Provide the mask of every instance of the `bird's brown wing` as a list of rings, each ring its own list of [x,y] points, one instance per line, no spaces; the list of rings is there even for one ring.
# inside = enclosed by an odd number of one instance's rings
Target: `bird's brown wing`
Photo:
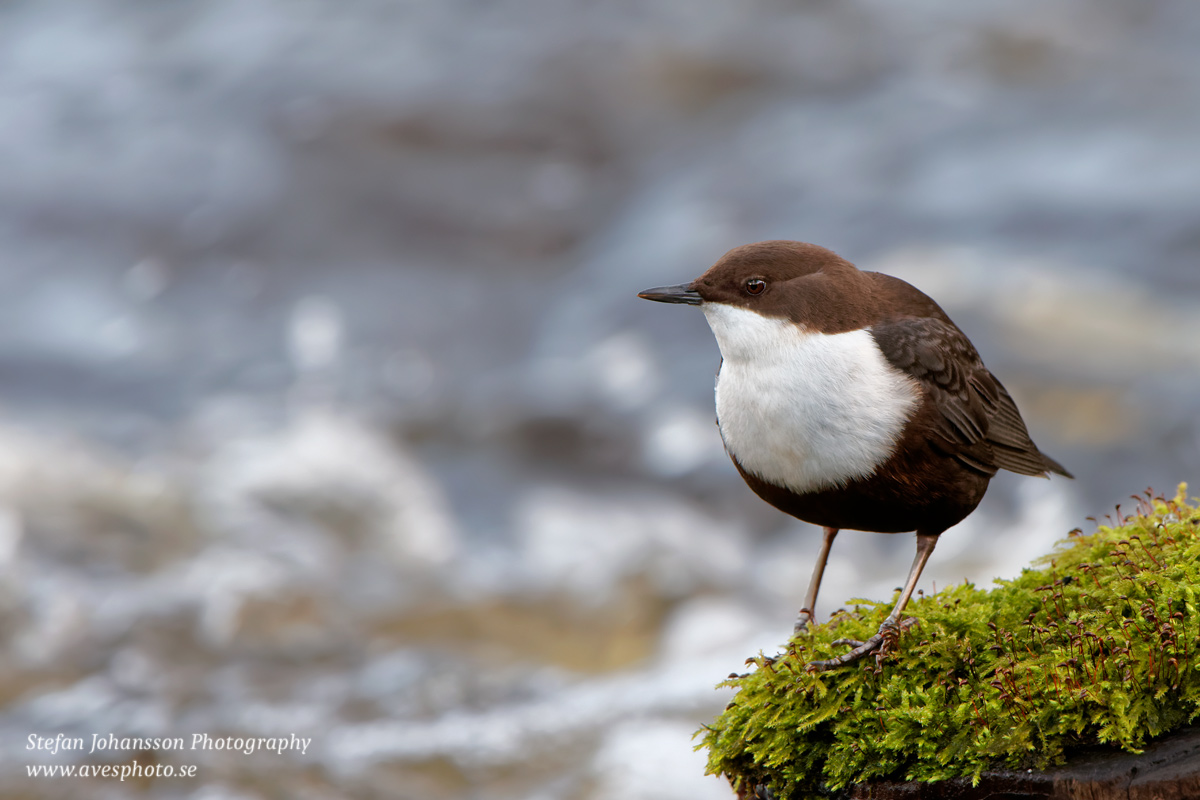
[[[1044,475],[1048,470],[1070,477],[1063,467],[1040,452],[1031,439],[1012,398],[983,364],[974,347],[963,333],[950,322],[931,317],[895,319],[871,328],[872,336],[891,365],[918,381],[935,409],[933,446],[969,468],[992,476],[999,468],[1026,475]]]

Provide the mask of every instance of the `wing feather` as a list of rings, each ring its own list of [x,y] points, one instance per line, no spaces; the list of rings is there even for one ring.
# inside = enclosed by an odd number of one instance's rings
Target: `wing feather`
[[[934,446],[969,468],[990,475],[1001,469],[1027,475],[1045,475],[1048,470],[1070,476],[1059,464],[1041,453],[1033,442],[1011,396],[986,368],[965,334],[947,320],[930,317],[906,317],[871,327],[872,335],[890,364],[919,382],[935,409]]]

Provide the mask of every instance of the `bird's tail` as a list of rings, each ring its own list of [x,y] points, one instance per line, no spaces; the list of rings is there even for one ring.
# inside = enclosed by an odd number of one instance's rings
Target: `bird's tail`
[[[1043,453],[1039,449],[1038,453],[1042,459],[1046,470],[1063,476],[1069,478],[1076,477],[1071,473],[1058,462]]]

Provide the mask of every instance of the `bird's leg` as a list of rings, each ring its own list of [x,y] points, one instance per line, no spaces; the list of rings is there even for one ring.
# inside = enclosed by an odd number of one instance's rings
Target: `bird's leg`
[[[803,606],[800,610],[794,628],[794,633],[798,634],[806,630],[808,626],[815,618],[815,606],[823,574],[833,541],[839,531],[837,528],[825,527],[823,531],[823,544],[814,567]]]
[[[889,615],[880,626],[878,633],[862,643],[843,640],[834,643],[854,644],[853,649],[839,657],[823,661],[813,661],[806,664],[809,671],[824,671],[851,663],[874,651],[878,651],[877,660],[894,647],[902,628],[900,617],[915,588],[920,575],[937,542],[937,536],[917,534],[917,551],[905,585],[897,602]]]

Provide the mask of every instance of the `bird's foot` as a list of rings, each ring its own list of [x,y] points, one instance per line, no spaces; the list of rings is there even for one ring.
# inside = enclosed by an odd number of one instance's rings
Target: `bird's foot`
[[[834,641],[834,645],[851,645],[853,649],[842,655],[832,659],[810,661],[806,666],[806,670],[810,672],[819,672],[829,670],[852,663],[871,653],[880,649],[884,642],[884,635],[876,634],[864,642],[845,639]]]
[[[813,613],[807,608],[803,608],[799,611],[797,619],[794,625],[794,636],[807,631],[808,626],[813,620]]]
[[[834,640],[833,645],[846,645],[852,647],[850,651],[836,658],[809,662],[806,666],[806,670],[813,672],[825,671],[852,663],[874,652],[876,656],[876,672],[880,670],[884,656],[895,650],[901,632],[913,626],[917,620],[908,618],[897,622],[887,619],[881,625],[877,634],[864,641],[849,639]]]
[[[841,638],[831,642],[831,646],[848,646],[854,648],[862,646],[865,642],[858,640],[845,638]]]

